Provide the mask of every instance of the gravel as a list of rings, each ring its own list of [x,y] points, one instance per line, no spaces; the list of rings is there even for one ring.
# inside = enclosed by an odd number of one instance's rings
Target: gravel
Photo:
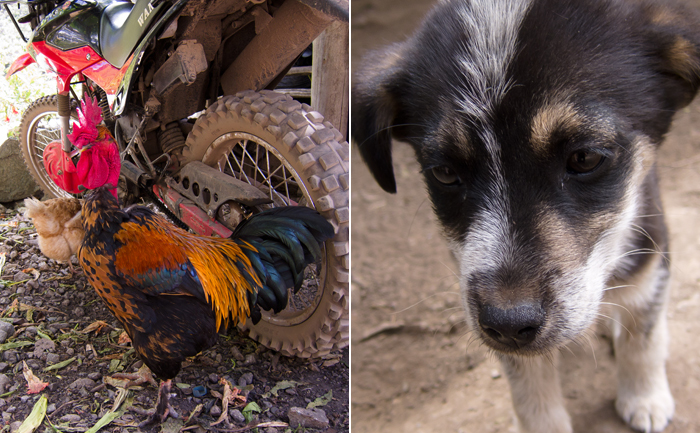
[[[94,425],[112,406],[120,391],[109,383],[109,379],[115,372],[135,372],[143,364],[134,355],[129,345],[121,346],[117,343],[122,329],[86,281],[82,272],[72,276],[66,267],[44,257],[38,249],[34,227],[13,209],[16,204],[4,203],[0,215],[0,254],[5,254],[6,262],[0,272],[0,344],[27,344],[23,346],[0,347],[0,414],[4,425],[19,426],[29,414],[39,395],[27,393],[27,382],[22,373],[23,361],[40,380],[49,384],[41,393],[48,398],[47,418],[62,431],[84,431]],[[223,378],[238,389],[245,402],[236,401],[228,406],[228,421],[216,426],[222,429],[239,429],[247,425],[246,414],[259,422],[304,423],[306,431],[349,432],[348,349],[334,355],[339,362],[324,363],[328,360],[306,360],[282,357],[258,344],[234,329],[214,347],[184,363],[181,371],[174,381],[171,403],[180,416],[167,431],[176,431],[185,426],[195,432],[214,431],[210,426],[222,413]],[[157,398],[158,389],[146,384],[130,389],[125,412],[100,431],[107,432],[137,431],[135,426],[146,419]],[[306,406],[331,393],[333,398],[328,403],[307,414]],[[108,324],[99,333],[82,331],[98,319]],[[294,386],[281,391],[271,391],[281,381],[293,382]],[[184,422],[200,403],[203,407],[186,426]],[[47,367],[71,360],[68,364],[56,370],[43,371]],[[259,428],[260,432],[284,432],[288,428]],[[197,386],[207,390],[201,397],[194,397],[193,390]],[[243,410],[250,403],[256,403],[261,412]],[[22,271],[31,267],[40,271],[36,281],[33,274]],[[45,269],[39,270],[40,262],[45,264]]]

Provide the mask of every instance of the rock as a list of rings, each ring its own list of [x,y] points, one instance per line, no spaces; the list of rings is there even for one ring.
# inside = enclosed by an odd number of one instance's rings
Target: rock
[[[46,361],[48,365],[52,365],[57,363],[60,362],[60,355],[53,353],[48,353],[46,356]]]
[[[287,413],[289,420],[289,426],[294,429],[299,427],[324,429],[329,427],[329,421],[325,413],[322,409],[308,409],[297,407],[291,407]]]
[[[53,403],[49,403],[47,407],[47,413],[49,414],[53,413],[56,409],[56,405]]]
[[[52,340],[46,338],[42,338],[35,342],[34,349],[34,355],[36,358],[45,359],[48,352],[54,352],[56,345]]]
[[[71,328],[69,324],[64,322],[60,322],[62,323],[53,323],[48,326],[48,330],[52,332],[52,333],[56,333],[61,329]],[[66,300],[70,303],[69,299]]]
[[[102,374],[99,372],[93,372],[88,374],[88,378],[92,380],[97,381],[101,379],[102,378]]]
[[[31,278],[29,275],[21,271],[18,272],[14,274],[13,281],[16,282],[20,282],[28,280]],[[23,290],[20,290],[21,288],[16,292],[19,294],[23,293]]]
[[[14,364],[17,362],[18,358],[18,352],[15,350],[5,350],[2,355],[4,360],[10,364]]]
[[[96,384],[92,379],[86,378],[81,378],[76,380],[68,386],[70,387],[68,388],[75,389],[79,389],[83,388],[90,389],[94,388]]]
[[[213,405],[210,410],[209,413],[211,416],[216,418],[220,416],[222,412],[222,410],[219,406],[215,405]]]
[[[4,393],[6,390],[7,385],[10,384],[11,381],[10,381],[9,377],[4,374],[0,374],[0,393]]]
[[[81,421],[81,417],[79,415],[75,414],[66,414],[60,418],[60,421],[63,422],[73,423]]]
[[[243,388],[250,384],[252,384],[253,380],[253,373],[249,372],[242,374],[238,381],[238,387]]]
[[[237,409],[232,409],[230,410],[229,411],[229,416],[235,421],[241,423],[245,422],[245,418],[241,411]]]
[[[231,348],[231,356],[237,361],[241,362],[245,360],[245,358],[244,356],[237,347],[236,348],[235,346]]]
[[[7,337],[11,336],[15,333],[15,329],[13,325],[9,323],[4,321],[0,321],[0,332],[4,332],[5,334],[5,338],[0,337],[0,343],[3,343]]]
[[[10,424],[10,430],[11,432],[15,432],[19,430],[20,426],[22,425],[22,421],[15,421]]]
[[[0,202],[10,202],[19,200],[30,196],[40,192],[40,188],[37,186],[26,167],[21,153],[19,141],[9,137],[4,143],[0,144]]]

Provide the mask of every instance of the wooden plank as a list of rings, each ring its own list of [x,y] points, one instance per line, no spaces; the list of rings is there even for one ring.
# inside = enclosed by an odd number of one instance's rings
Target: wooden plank
[[[348,23],[335,21],[314,41],[313,46],[311,104],[314,109],[319,112],[339,130],[347,141],[349,108],[349,31]]]

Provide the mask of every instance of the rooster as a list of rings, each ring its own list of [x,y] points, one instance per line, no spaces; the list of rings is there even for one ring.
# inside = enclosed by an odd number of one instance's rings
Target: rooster
[[[95,99],[90,98],[86,95],[78,110],[78,121],[73,124],[73,132],[66,136],[77,149],[70,153],[64,153],[62,141],[55,141],[47,145],[43,152],[43,163],[49,177],[62,189],[73,194],[77,194],[106,184],[112,186],[111,193],[117,198],[117,188],[121,165],[121,161],[117,145],[108,128],[101,124],[102,118],[101,109]],[[79,156],[77,167],[73,162],[73,157]]]
[[[164,421],[171,409],[167,401],[172,379],[179,371],[183,360],[212,346],[217,341],[217,332],[230,324],[244,323],[250,317],[255,324],[261,317],[260,308],[279,312],[286,307],[289,288],[300,289],[305,267],[321,257],[320,243],[334,235],[333,226],[313,209],[301,206],[274,208],[252,216],[238,225],[230,238],[215,238],[193,234],[178,228],[161,216],[142,206],[121,209],[116,198],[102,186],[89,194],[83,206],[84,241],[79,252],[79,261],[90,282],[129,335],[136,353],[161,381],[156,410],[145,424]]]
[[[70,272],[75,273],[70,259],[78,250],[82,242],[84,234],[81,218],[81,202],[75,198],[55,198],[43,202],[33,198],[28,198],[24,201],[26,208],[25,217],[32,219],[38,236],[39,247],[43,254],[50,258],[60,262],[67,262]]]

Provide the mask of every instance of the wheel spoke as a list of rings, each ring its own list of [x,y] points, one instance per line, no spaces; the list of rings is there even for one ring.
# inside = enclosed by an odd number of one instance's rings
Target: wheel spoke
[[[274,205],[296,205],[303,201],[307,193],[305,188],[299,186],[300,182],[298,175],[278,154],[276,150],[264,141],[257,137],[246,133],[232,133],[224,138],[228,143],[218,159],[214,161],[220,171],[258,188],[265,193]],[[313,201],[307,200],[308,206],[313,206]]]
[[[243,177],[245,177],[245,181],[250,184],[253,184],[250,180],[245,172],[244,165],[244,161],[239,161],[231,151],[228,161],[230,169],[231,169],[232,175],[236,172],[233,168],[231,164],[230,159],[233,158],[236,162],[239,168],[239,172],[241,175],[238,180],[243,180],[242,176]]]
[[[282,164],[284,183],[285,191],[287,199],[287,203],[291,203],[291,199],[289,191],[289,185],[287,181],[288,179],[286,173],[286,168]]]
[[[254,159],[247,149],[247,145],[244,151],[248,156],[252,163],[252,167],[254,171],[253,179],[255,183],[250,184],[255,185],[264,184],[265,177],[265,173],[261,170],[258,164],[259,150],[260,146],[256,145],[256,158]],[[258,182],[257,177],[258,172],[263,178],[263,182]],[[248,141],[246,139],[246,144]]]

